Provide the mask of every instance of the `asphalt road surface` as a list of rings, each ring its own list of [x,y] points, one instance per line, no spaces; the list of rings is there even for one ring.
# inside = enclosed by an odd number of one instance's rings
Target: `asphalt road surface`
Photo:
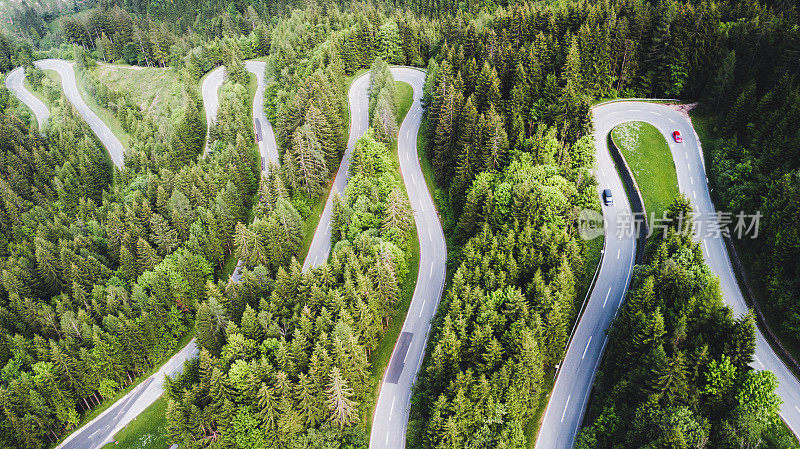
[[[163,386],[166,374],[173,378],[183,370],[184,361],[197,356],[198,352],[194,338],[189,344],[176,354],[155,373],[141,383],[96,418],[73,433],[60,444],[56,449],[95,449],[102,448],[105,444],[113,442],[113,436],[135,418],[160,397],[164,390]]]
[[[563,361],[549,402],[536,444],[536,448],[568,448],[572,446],[583,417],[596,370],[606,342],[605,330],[615,315],[629,283],[635,245],[633,238],[618,238],[616,215],[623,210],[630,213],[630,207],[606,144],[606,138],[611,129],[622,122],[643,121],[652,124],[663,134],[669,145],[675,163],[680,191],[691,200],[701,227],[701,232],[698,236],[707,264],[719,278],[723,299],[737,317],[747,312],[748,308],[740,291],[722,237],[706,233],[706,221],[715,208],[710,198],[701,146],[688,118],[670,107],[653,103],[628,101],[604,104],[593,109],[597,162],[598,196],[603,188],[610,188],[614,194],[616,204],[611,207],[603,206],[606,244],[599,276]],[[760,330],[756,328],[756,349],[752,368],[772,371],[780,382],[776,392],[783,399],[780,415],[796,436],[800,430],[800,384],[765,340]],[[675,143],[671,136],[676,129],[683,137],[683,143]]]
[[[25,73],[23,67],[18,67],[7,74],[5,81],[5,85],[21,102],[31,109],[37,120],[40,129],[43,127],[50,114],[46,105],[24,87]]]
[[[181,372],[185,361],[197,356],[198,351],[194,338],[190,343],[174,356],[155,373],[93,420],[74,432],[59,445],[58,449],[97,449],[113,441],[113,436],[141,413],[162,395],[165,374],[173,377]],[[67,61],[53,60],[36,61],[37,68],[56,70],[61,76],[63,85],[68,98],[75,106],[108,148],[115,142],[122,148],[118,141],[108,128],[86,105],[78,93],[72,67]],[[245,61],[245,68],[255,74],[258,79],[258,87],[253,105],[254,121],[260,121],[261,135],[259,141],[259,150],[266,163],[270,161],[278,162],[277,150],[272,128],[263,111],[264,71],[264,63],[257,61]],[[211,72],[204,82],[202,88],[208,127],[215,120],[218,107],[217,92],[225,77],[224,66]],[[15,95],[33,110],[41,126],[49,113],[44,104],[38,113],[36,102],[42,103],[23,88],[24,73],[20,67],[9,74],[6,83]],[[238,282],[240,275],[232,277],[232,282]],[[94,119],[100,126],[91,126]],[[28,95],[34,100],[30,104]],[[107,137],[113,137],[113,142]]]
[[[265,114],[263,104],[263,96],[266,85],[265,84],[264,72],[266,67],[266,63],[262,61],[247,60],[244,64],[246,70],[254,74],[257,79],[257,87],[254,98],[252,112],[254,123],[254,129],[261,159],[260,164],[262,172],[266,172],[271,162],[279,165],[279,157],[273,129]]]
[[[412,388],[415,381],[423,358],[432,320],[437,310],[445,281],[446,259],[446,243],[436,208],[422,173],[417,148],[417,137],[422,117],[421,97],[425,79],[425,72],[417,69],[394,66],[391,71],[395,80],[409,83],[413,89],[413,102],[400,128],[398,138],[398,154],[401,172],[413,211],[420,245],[420,260],[415,290],[402,329],[383,379],[374,414],[370,438],[370,449],[385,449],[404,448]]]
[[[62,88],[68,100],[84,119],[106,148],[113,162],[117,167],[121,168],[124,163],[124,149],[118,138],[114,135],[106,124],[90,109],[81,96],[78,89],[72,64],[68,61],[56,59],[45,59],[33,63],[40,69],[47,69],[56,71],[61,77]]]
[[[348,94],[350,117],[350,130],[348,143],[338,170],[336,176],[303,265],[303,271],[321,266],[326,261],[330,252],[331,242],[331,231],[330,227],[332,215],[333,201],[336,194],[341,195],[346,187],[349,176],[350,157],[356,142],[368,130],[368,102],[369,72],[358,77],[351,83]]]
[[[219,66],[208,74],[202,84],[201,89],[207,124],[207,137],[204,155],[208,153],[210,142],[210,132],[211,125],[215,123],[219,104],[218,92],[226,77],[226,71],[224,66]]]

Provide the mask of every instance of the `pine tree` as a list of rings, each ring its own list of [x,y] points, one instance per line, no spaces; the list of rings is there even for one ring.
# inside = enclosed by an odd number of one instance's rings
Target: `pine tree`
[[[389,194],[387,200],[385,214],[383,221],[382,226],[385,231],[394,227],[399,229],[404,232],[410,229],[413,222],[413,218],[409,201],[400,187],[395,187]]]
[[[358,416],[357,404],[351,399],[353,393],[342,376],[338,367],[333,367],[330,374],[330,379],[326,391],[328,398],[328,406],[331,413],[330,420],[341,428],[343,428],[357,422]]]
[[[161,259],[157,253],[147,241],[140,237],[137,242],[138,266],[138,273],[140,274],[146,271],[152,270],[157,266]]]
[[[321,144],[309,125],[305,124],[296,130],[292,139],[292,149],[294,168],[295,172],[290,174],[297,178],[298,187],[302,189],[309,198],[315,198],[320,194],[328,176],[328,170]]]

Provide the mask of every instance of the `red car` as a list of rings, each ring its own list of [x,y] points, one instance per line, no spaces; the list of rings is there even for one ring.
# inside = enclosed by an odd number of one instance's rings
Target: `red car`
[[[681,143],[683,140],[681,135],[679,131],[678,132],[677,130],[673,132],[672,135],[673,138],[676,143]]]

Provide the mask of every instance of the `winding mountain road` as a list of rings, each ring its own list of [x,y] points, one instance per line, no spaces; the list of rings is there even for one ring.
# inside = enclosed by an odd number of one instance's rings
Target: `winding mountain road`
[[[420,248],[419,266],[415,290],[400,334],[382,381],[373,419],[369,448],[374,449],[396,449],[405,447],[406,435],[412,389],[424,355],[431,324],[438,307],[445,281],[447,250],[443,232],[435,205],[427,186],[421,167],[417,147],[417,138],[423,114],[421,102],[426,73],[418,69],[403,67],[391,67],[394,80],[408,83],[413,88],[413,102],[400,128],[398,138],[398,155],[401,172],[414,215]]]
[[[647,102],[622,101],[603,104],[593,109],[597,165],[598,195],[604,188],[610,188],[615,194],[615,206],[603,206],[605,226],[605,248],[598,277],[584,312],[576,329],[560,368],[536,442],[536,448],[571,448],[582,421],[595,375],[606,343],[605,331],[617,312],[629,284],[635,251],[635,242],[632,237],[620,238],[617,234],[617,216],[622,212],[631,213],[629,202],[607,147],[607,134],[618,124],[631,121],[644,121],[656,127],[667,140],[675,163],[680,191],[692,201],[699,221],[704,222],[715,209],[710,198],[701,146],[689,119],[674,109],[664,105]],[[775,353],[757,327],[755,356],[751,366],[756,369],[773,371],[779,382],[777,394],[783,399],[780,415],[796,436],[800,430],[800,383]],[[749,310],[738,286],[722,237],[701,233],[699,237],[706,263],[719,278],[723,299],[738,317]],[[671,133],[677,129],[683,136],[683,143],[675,143],[671,138]]]
[[[120,169],[124,163],[124,154],[125,150],[118,138],[112,133],[110,129],[85,102],[79,92],[73,68],[73,63],[63,60],[57,59],[45,59],[34,62],[35,66],[44,70],[54,70],[60,75],[62,88],[68,100],[84,119],[106,148],[114,164]]]
[[[434,203],[422,173],[417,151],[417,137],[422,118],[421,98],[426,73],[419,69],[407,67],[390,67],[394,80],[410,84],[413,91],[413,102],[400,127],[398,138],[398,155],[402,177],[412,207],[420,245],[420,261],[415,290],[407,315],[382,381],[373,419],[370,441],[370,449],[404,448],[412,388],[423,358],[432,319],[436,312],[445,282],[446,246],[443,232]],[[320,266],[327,260],[331,247],[331,221],[334,196],[343,193],[349,177],[350,158],[356,142],[368,129],[368,92],[370,75],[366,72],[351,83],[348,94],[350,113],[350,132],[347,146],[303,266],[304,270]]]
[[[155,373],[142,382],[97,417],[72,433],[56,449],[98,449],[113,441],[113,436],[139,415],[163,394],[165,375],[173,377],[182,371],[184,362],[197,356],[199,352],[194,338],[177,353]],[[118,140],[100,118],[91,111],[80,96],[71,63],[60,60],[43,60],[35,62],[38,68],[55,70],[60,74],[63,87],[68,99],[87,121],[106,147],[117,165],[121,167],[124,150]],[[278,163],[277,147],[271,125],[263,112],[264,73],[265,63],[260,61],[245,61],[245,68],[256,75],[258,83],[252,109],[257,140],[262,161],[262,171],[266,170],[270,162]],[[20,67],[9,73],[5,81],[10,90],[33,111],[41,127],[49,116],[48,108],[24,87],[24,70]],[[203,97],[208,127],[214,122],[219,104],[217,93],[225,77],[224,66],[209,73],[202,86]],[[241,276],[241,269],[239,265],[230,280],[237,283]],[[119,158],[115,159],[111,148],[117,148]]]
[[[49,110],[45,104],[25,88],[24,84],[25,78],[24,67],[18,67],[7,74],[5,81],[5,85],[21,102],[31,109],[38,123],[41,130],[50,115]]]
[[[263,94],[266,86],[264,73],[266,66],[266,62],[254,60],[246,60],[244,64],[245,69],[255,75],[257,80],[257,87],[253,101],[252,110],[255,138],[258,146],[260,157],[260,165],[262,174],[268,171],[270,164],[280,165],[280,161],[273,129],[265,114],[263,106]],[[215,123],[219,106],[219,91],[226,77],[225,66],[220,66],[209,73],[202,84],[201,89],[207,124],[207,137],[204,155],[207,155],[209,147],[209,137],[211,126]],[[236,283],[240,281],[244,264],[239,260],[230,278],[230,282]]]
[[[333,201],[336,194],[342,195],[349,179],[350,158],[356,142],[366,131],[368,127],[368,90],[370,77],[368,72],[353,80],[348,91],[348,96],[350,115],[350,129],[348,142],[330,192],[303,265],[303,271],[321,266],[326,261],[331,249],[331,231],[330,226],[332,217]]]

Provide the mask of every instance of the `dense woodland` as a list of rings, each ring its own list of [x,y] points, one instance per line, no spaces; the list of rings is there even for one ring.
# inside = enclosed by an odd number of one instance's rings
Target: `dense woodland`
[[[689,447],[740,448],[768,447],[777,448],[797,447],[796,439],[779,427],[778,411],[782,400],[773,392],[778,381],[770,371],[756,371],[750,368],[755,348],[754,320],[751,314],[735,318],[722,300],[718,280],[704,263],[701,247],[684,231],[680,233],[678,216],[691,217],[692,209],[688,199],[679,196],[666,212],[672,220],[667,236],[657,236],[648,246],[647,263],[636,268],[626,299],[610,330],[606,355],[598,373],[590,409],[591,424],[581,430],[576,448]]]
[[[374,4],[334,2],[103,0],[70,5],[22,3],[3,13],[5,32],[0,33],[0,72],[25,64],[30,84],[47,98],[53,117],[40,135],[29,112],[0,86],[0,333],[0,446],[35,448],[51,446],[78,424],[81,415],[169,356],[190,333],[197,336],[202,356],[168,387],[169,436],[186,447],[366,448],[365,416],[371,413],[370,358],[396,308],[400,287],[408,276],[413,223],[391,150],[397,129],[395,95],[387,63],[427,67],[424,137],[450,249],[452,279],[446,288],[414,397],[407,444],[419,448],[526,447],[526,429],[565,346],[587,272],[587,249],[575,230],[576,210],[596,207],[589,106],[594,99],[621,96],[696,98],[715,118],[715,133],[724,137],[707,148],[709,172],[725,209],[764,210],[763,238],[755,244],[775,261],[761,274],[765,304],[783,319],[786,332],[796,332],[800,317],[797,268],[800,178],[796,164],[800,38],[796,8],[787,2],[606,0],[545,3],[416,1]],[[646,265],[638,267],[627,302],[615,323],[580,447],[787,447],[775,425],[774,379],[747,367],[753,348],[753,319],[729,315],[696,246],[682,236],[652,243]],[[370,131],[355,148],[347,193],[335,201],[332,257],[319,269],[303,274],[296,256],[301,250],[304,223],[324,196],[347,142],[347,85],[349,77],[371,67]],[[122,171],[113,167],[102,145],[60,93],[60,86],[29,65],[43,56],[72,59],[87,94],[114,115],[130,138]],[[139,108],[132,93],[102,82],[97,62],[134,64],[171,70],[180,81],[180,105],[162,116]],[[244,59],[267,60],[265,110],[274,127],[282,162],[259,178]],[[230,76],[221,91],[218,121],[206,137],[199,91],[200,77],[222,64]],[[232,259],[246,265],[241,283],[227,283],[224,267]]]

